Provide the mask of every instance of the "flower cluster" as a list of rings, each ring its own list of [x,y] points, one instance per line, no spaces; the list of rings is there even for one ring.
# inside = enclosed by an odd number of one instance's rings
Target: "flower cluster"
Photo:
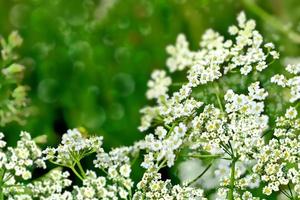
[[[92,153],[96,152],[96,151],[102,144],[102,137],[97,137],[85,138],[81,132],[77,129],[72,129],[74,130],[68,130],[68,132],[67,133],[63,135],[61,145],[60,145],[56,148],[47,148],[44,152],[46,155],[46,159],[58,165],[65,166],[69,167],[74,165],[75,160],[75,164],[85,157]]]
[[[291,185],[294,185],[294,189],[296,196],[300,196],[300,175],[299,171],[300,163],[299,159],[300,147],[299,133],[300,129],[300,119],[296,117],[298,115],[297,111],[294,107],[290,107],[286,112],[284,116],[277,118],[276,123],[276,127],[274,130],[274,134],[275,138],[271,139],[268,144],[263,147],[255,156],[258,161],[256,165],[253,167],[253,171],[261,175],[263,181],[269,183],[264,187],[263,192],[269,196],[273,191],[279,191],[285,186],[291,187]]]
[[[53,194],[50,199],[60,198],[61,199],[67,198],[68,199],[84,200],[91,199],[127,199],[132,193],[133,182],[130,178],[131,169],[130,162],[130,156],[135,154],[136,147],[123,147],[114,149],[107,153],[104,150],[101,146],[102,144],[102,137],[84,137],[82,133],[77,129],[67,131],[67,133],[63,135],[61,144],[56,148],[48,148],[44,151],[47,159],[58,165],[69,167],[75,174],[78,177],[83,181],[83,185],[81,187],[74,185],[72,191],[63,190],[58,193]],[[84,170],[80,162],[83,158],[91,154],[95,154],[96,158],[93,162],[95,167],[101,170],[107,176],[98,176],[95,171],[89,170]],[[79,168],[79,171],[75,168]]]
[[[159,163],[162,163],[167,162],[167,166],[171,167],[172,166],[174,165],[175,157],[176,152],[182,144],[183,143],[183,139],[187,131],[187,127],[183,122],[178,125],[170,128],[169,132],[163,127],[162,126],[158,126],[155,130],[154,134],[148,134],[145,138],[145,140],[143,144],[142,143],[140,149],[145,149],[148,151],[148,155],[146,155],[146,158],[142,164],[143,168],[148,168],[153,167]]]
[[[94,200],[98,199],[111,200],[123,199],[144,200],[204,200],[209,199],[226,200],[258,200],[257,193],[268,195],[281,193],[291,200],[300,199],[300,134],[300,120],[298,115],[299,97],[299,65],[287,65],[287,71],[297,76],[289,79],[282,75],[276,75],[267,80],[291,89],[290,105],[283,116],[271,115],[266,108],[270,100],[271,92],[258,77],[261,72],[271,64],[270,59],[278,59],[279,55],[272,43],[264,43],[261,35],[255,29],[255,21],[246,19],[245,14],[241,13],[237,18],[238,24],[229,27],[228,31],[232,38],[227,40],[218,33],[210,29],[204,33],[199,50],[191,51],[184,35],[180,34],[175,45],[167,46],[167,51],[170,55],[167,64],[170,72],[185,71],[186,82],[176,84],[168,75],[166,71],[160,70],[154,71],[148,84],[147,99],[154,99],[154,105],[144,107],[141,111],[142,115],[140,131],[149,131],[145,138],[129,146],[120,147],[105,151],[102,146],[103,138],[99,136],[88,136],[84,130],[78,129],[68,130],[57,147],[49,147],[42,152],[27,132],[21,132],[21,139],[15,148],[7,147],[3,139],[4,135],[0,132],[0,198],[23,200],[39,198],[45,200]],[[179,166],[179,177],[194,165],[198,167],[192,170],[194,175],[184,179],[181,184],[175,184],[162,176],[162,168]],[[247,83],[247,87],[237,89],[225,84],[222,79],[229,78],[238,71],[238,77],[257,77]],[[61,167],[51,170],[43,176],[30,182],[23,181],[33,178],[30,170],[35,166],[45,168],[47,161]],[[139,164],[145,171],[137,182],[131,177],[132,167],[140,157],[144,158]],[[202,98],[196,93],[204,87],[209,88],[213,86],[217,89],[213,98]],[[92,169],[86,169],[82,161],[92,158],[93,165]],[[70,171],[76,176],[80,184],[71,180]],[[219,82],[224,84],[219,88]]]
[[[3,97],[1,101],[0,112],[0,125],[3,126],[13,121],[16,121],[20,123],[24,123],[24,118],[28,116],[30,113],[28,106],[29,100],[27,96],[28,87],[21,84],[24,74],[25,66],[19,63],[19,56],[15,53],[15,49],[21,46],[23,42],[23,40],[18,33],[19,32],[13,31],[6,40],[0,36],[0,47],[1,53],[0,57],[1,75],[2,76],[1,81],[1,94],[4,98]]]
[[[157,97],[156,105],[144,107],[141,111],[142,115],[140,131],[155,130],[146,136],[139,148],[147,150],[142,166],[148,170],[152,168],[170,167],[174,165],[177,158],[198,159],[203,160],[202,165],[207,166],[196,180],[190,183],[196,183],[202,175],[209,171],[210,176],[201,182],[203,187],[207,188],[207,180],[214,180],[213,187],[218,189],[215,195],[215,199],[258,199],[248,189],[259,188],[261,181],[269,184],[261,191],[269,196],[273,191],[281,191],[289,198],[294,199],[293,195],[299,198],[298,190],[299,164],[299,152],[298,137],[295,133],[291,136],[282,138],[287,132],[295,130],[299,125],[298,119],[285,131],[274,128],[274,140],[263,137],[272,131],[266,111],[264,102],[268,96],[268,92],[257,79],[248,85],[248,94],[238,94],[222,84],[223,92],[218,86],[218,81],[227,75],[229,77],[238,70],[242,76],[256,77],[275,60],[279,58],[279,54],[272,43],[264,43],[262,37],[255,28],[255,21],[246,19],[244,12],[237,17],[238,25],[229,26],[228,32],[233,38],[227,40],[220,34],[210,29],[205,32],[200,43],[200,49],[191,52],[186,38],[183,34],[179,34],[175,45],[169,45],[166,49],[170,56],[167,61],[167,66],[170,72],[185,71],[187,82],[178,85],[173,78],[174,88],[179,85],[179,89],[163,88]],[[287,79],[282,75],[276,75],[270,80],[282,86],[291,88],[291,102],[297,101],[299,97],[299,76]],[[202,102],[196,93],[203,85],[217,88],[216,95],[216,101],[210,102]],[[289,108],[285,116],[290,121],[297,118],[297,108]],[[288,65],[287,71],[295,75],[299,74],[299,65]],[[269,165],[273,167],[273,173],[279,172],[279,175],[267,176]],[[294,191],[286,192],[288,183]],[[283,119],[276,121],[282,125]],[[165,85],[162,80],[158,85]],[[285,178],[280,181],[280,176]],[[281,149],[277,152],[273,150]]]
[[[42,152],[36,144],[31,138],[30,134],[26,132],[21,132],[20,137],[22,138],[18,142],[16,148],[8,147],[5,153],[1,152],[0,164],[2,171],[5,171],[5,179],[10,182],[14,182],[14,177],[20,177],[25,180],[30,179],[32,175],[29,169],[35,166],[44,168],[46,167],[44,162],[42,159]],[[3,143],[3,148],[5,143],[1,142]]]
[[[168,90],[164,87],[161,93],[156,92],[156,94],[161,94],[158,98],[156,95],[158,106],[146,107],[140,111],[143,115],[140,130],[144,131],[151,127],[151,123],[155,123],[163,118],[165,124],[169,124],[180,118],[193,115],[192,114],[203,104],[191,97],[193,89],[200,85],[205,85],[218,79],[240,66],[241,74],[246,75],[255,70],[260,72],[268,66],[267,61],[268,55],[271,55],[274,59],[278,59],[278,53],[273,49],[274,45],[270,43],[263,44],[263,39],[259,32],[255,30],[255,21],[251,20],[247,21],[243,11],[238,17],[238,27],[232,25],[229,29],[229,33],[235,37],[235,40],[226,40],[218,33],[210,29],[205,32],[200,43],[201,49],[195,52],[188,49],[188,44],[183,34],[179,35],[175,46],[171,45],[167,47],[167,51],[171,56],[166,63],[171,72],[187,69],[187,76],[188,82],[182,85],[180,89],[171,95],[165,94]],[[166,78],[164,74],[164,78],[156,81],[154,85],[162,85],[166,86],[165,82]]]
[[[275,75],[271,78],[271,82],[275,83],[280,86],[285,88],[286,87],[290,89],[290,102],[294,102],[300,99],[300,75],[299,77],[300,69],[300,64],[288,64],[286,68],[287,71],[294,76],[290,78],[288,78],[281,74],[277,74]]]
[[[171,84],[172,81],[171,78],[166,76],[166,72],[162,70],[155,70],[152,74],[151,76],[152,80],[149,80],[147,86],[148,84],[149,89],[146,94],[147,98],[150,99],[158,98],[158,97],[166,95],[167,91],[168,93],[168,88]]]
[[[131,168],[129,155],[135,155],[135,147],[127,147],[117,148],[107,153],[101,148],[102,142],[102,137],[84,137],[82,132],[77,129],[69,130],[63,135],[61,144],[56,148],[48,148],[44,151],[44,155],[37,147],[34,141],[30,140],[30,134],[23,132],[21,134],[21,139],[18,143],[16,148],[8,147],[6,155],[1,151],[1,168],[0,173],[2,178],[0,182],[3,194],[10,199],[28,199],[37,198],[45,200],[69,199],[76,200],[83,199],[81,200],[108,199],[127,199],[132,193],[133,182],[130,178]],[[43,176],[35,180],[31,183],[25,184],[18,179],[13,178],[20,175],[25,179],[31,178],[31,174],[28,168],[35,164],[41,167],[45,167],[44,160],[48,160],[56,165],[69,168],[83,182],[82,186],[72,184],[68,170],[63,172],[61,168],[57,168],[52,170]],[[94,161],[95,167],[100,169],[104,172],[105,176],[98,176],[95,171],[84,169],[80,162],[85,157],[96,153],[96,158]],[[3,134],[0,135],[1,140],[0,143],[3,148],[6,144],[2,140]],[[71,190],[67,189],[71,187]]]
[[[149,170],[144,173],[142,180],[138,183],[137,187],[138,191],[134,194],[133,199],[134,200],[141,200],[145,199],[154,200],[158,199],[167,200],[187,200],[185,199],[194,200],[205,200],[207,199],[203,197],[204,193],[203,190],[199,189],[192,188],[192,187],[176,185],[172,185],[170,180],[166,180],[166,181],[161,180],[161,174],[157,173],[157,169],[155,168],[150,168]]]
[[[188,80],[195,85],[204,84],[214,80],[234,69],[240,67],[241,74],[246,75],[253,70],[261,71],[268,67],[267,60],[268,55],[270,55],[275,59],[279,58],[278,52],[274,51],[274,45],[270,43],[263,44],[263,39],[259,32],[254,29],[256,25],[254,20],[246,20],[246,15],[242,12],[238,17],[238,26],[233,25],[229,27],[228,31],[230,35],[235,36],[235,40],[225,40],[223,36],[211,29],[207,30],[203,36],[200,45],[201,49],[196,51],[190,51],[188,47],[188,43],[184,35],[180,34],[178,37],[175,45],[170,45],[167,47],[167,51],[171,56],[167,61],[167,65],[170,71],[170,72],[179,71],[188,68]],[[263,52],[265,48],[267,54]]]
[[[87,171],[86,176],[86,177],[83,182],[83,186],[81,187],[76,186],[74,187],[73,196],[74,194],[73,199],[83,200],[104,199],[127,199],[129,193],[126,191],[131,188],[131,187],[130,183],[127,183],[128,185],[120,180],[120,186],[117,185],[119,184],[110,185],[107,183],[107,179],[104,177],[97,177],[96,173],[92,171]],[[129,188],[125,188],[122,184],[126,185]]]
[[[232,90],[228,90],[225,96],[225,102],[226,112],[222,112],[219,108],[216,108],[212,105],[207,105],[202,112],[191,121],[192,129],[188,139],[193,145],[191,145],[191,149],[201,149],[211,153],[226,153],[230,149],[229,153],[233,154],[232,149],[235,149],[235,153],[240,159],[244,160],[250,157],[253,149],[259,149],[264,144],[261,135],[267,127],[268,119],[267,115],[262,115],[264,104],[258,100],[263,100],[266,96],[264,90],[259,88],[258,83],[254,83],[248,87],[249,92],[248,96],[241,94],[242,95],[235,94]]]
[[[95,167],[100,169],[107,174],[106,179],[113,183],[109,187],[114,193],[114,197],[118,197],[122,199],[126,199],[132,195],[133,182],[130,177],[131,173],[131,162],[133,157],[136,157],[139,150],[134,146],[129,147],[124,147],[116,148],[107,153],[102,150],[97,152],[96,158],[94,162]]]
[[[2,190],[2,192],[7,193],[7,196],[10,196],[10,193],[20,192],[24,191],[23,184],[18,180],[29,180],[32,176],[31,170],[35,167],[46,168],[46,165],[42,158],[42,152],[35,142],[31,138],[30,134],[26,132],[21,132],[20,139],[17,143],[17,147],[9,147],[5,148],[7,144],[2,140],[4,136],[3,133],[0,133],[0,173],[1,177],[0,184],[0,195]],[[6,188],[10,188],[9,190]]]
[[[24,199],[28,199],[37,198],[45,200],[51,199],[54,195],[60,192],[65,188],[71,185],[72,181],[68,178],[70,174],[67,172],[63,172],[60,168],[56,168],[52,170],[47,174],[40,180],[36,180],[32,183],[27,184],[29,185],[20,184],[20,183],[16,185],[10,185],[10,187],[5,187],[5,191],[4,192],[8,194],[8,199],[12,199],[11,200],[15,199],[19,200]]]

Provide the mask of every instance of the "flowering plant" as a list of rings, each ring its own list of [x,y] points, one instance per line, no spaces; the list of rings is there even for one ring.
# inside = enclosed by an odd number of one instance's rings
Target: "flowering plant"
[[[151,76],[146,97],[153,102],[141,110],[142,115],[140,131],[149,132],[143,140],[138,141],[131,146],[115,148],[107,152],[102,146],[103,138],[99,136],[86,136],[83,130],[77,129],[69,130],[62,138],[61,144],[54,148],[50,147],[42,151],[28,133],[22,132],[16,147],[7,147],[3,139],[4,135],[0,133],[0,199],[71,199],[132,199],[136,200],[151,199],[177,199],[181,200],[190,199],[230,199],[255,200],[257,191],[263,193],[266,199],[273,194],[280,194],[289,199],[300,199],[300,180],[299,167],[300,145],[299,141],[300,121],[297,110],[300,96],[300,64],[285,67],[289,74],[266,77],[263,72],[280,56],[272,43],[264,43],[263,38],[255,28],[255,20],[247,20],[243,12],[237,17],[238,25],[229,26],[229,39],[210,29],[205,32],[200,43],[200,49],[192,52],[184,35],[180,34],[175,44],[167,47],[169,57],[166,64],[171,74],[186,73],[184,82],[176,82],[163,70],[155,70]],[[161,169],[182,163],[195,161],[204,169],[196,176],[186,179],[182,178],[182,184],[175,184],[162,176]],[[285,113],[270,113],[267,108],[274,106],[271,101],[276,84],[288,91]],[[132,178],[131,166],[139,156],[143,156],[143,160],[140,164],[145,170],[140,180],[136,181]],[[46,168],[48,162],[57,166],[41,177],[33,179],[30,170],[36,168]],[[81,160],[93,157],[93,168],[85,170]],[[70,172],[78,178],[74,181]],[[179,172],[187,170],[179,167]]]
[[[24,120],[29,114],[28,104],[29,100],[27,97],[28,86],[22,85],[22,81],[24,74],[25,66],[20,63],[19,56],[15,53],[15,49],[21,46],[23,42],[23,40],[18,33],[19,32],[13,31],[6,40],[0,36],[0,49],[1,53],[0,57],[1,73],[1,88],[0,115],[0,126],[3,126],[13,121],[16,121],[22,124]]]

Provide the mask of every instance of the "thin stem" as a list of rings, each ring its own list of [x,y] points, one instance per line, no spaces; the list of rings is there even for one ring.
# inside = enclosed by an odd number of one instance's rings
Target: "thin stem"
[[[164,167],[165,163],[166,163],[166,159],[164,159],[160,164],[158,167],[158,171],[159,170]]]
[[[63,167],[70,167],[68,165],[64,165],[54,161],[55,160],[49,160],[49,162],[51,162],[53,164]]]
[[[220,144],[222,149],[230,156],[233,157],[233,155],[231,153],[223,143],[221,142]]]
[[[3,187],[1,183],[0,186],[0,200],[4,200]]]
[[[224,111],[219,95],[219,91],[220,92],[218,84],[215,84],[215,91],[216,89],[215,95],[216,95],[219,107],[220,108],[223,113]]]
[[[177,123],[173,123],[167,134],[167,138],[168,137],[175,127]]]
[[[3,180],[4,178],[5,173],[5,169],[1,170],[0,171],[0,178],[1,176],[0,181],[0,200],[4,200],[3,188],[4,184]]]
[[[169,129],[170,129],[172,128],[168,125],[164,125]]]
[[[0,175],[1,179],[0,177],[0,183],[3,183],[4,178],[6,170],[5,168],[2,170],[0,170]]]
[[[235,185],[234,187],[235,179],[235,166],[236,160],[234,157],[231,163],[230,182],[230,187],[228,195],[228,200],[233,200],[234,198],[234,189]]]
[[[298,102],[295,107],[296,110],[300,105],[300,102]]]
[[[132,166],[135,164],[139,157],[139,152],[138,154],[133,157],[135,158],[131,161],[130,165],[131,163],[131,167]]]
[[[221,147],[225,153],[226,152],[229,156],[233,156],[232,155],[225,147],[221,146]]]
[[[4,176],[3,178],[3,182],[6,182],[10,180],[13,176],[14,175],[11,174],[7,175],[7,176],[4,180]]]
[[[258,6],[257,6],[253,0],[243,0],[244,3],[246,7],[263,20],[275,29],[276,29],[289,37],[289,39],[296,43],[300,44],[300,34],[294,31],[289,28],[283,23],[274,17]]]
[[[129,200],[132,200],[132,191],[133,190],[129,189],[129,193],[128,197],[129,195]]]
[[[270,131],[267,131],[261,135],[261,139],[262,138],[268,134],[273,132]]]
[[[84,171],[82,166],[80,162],[81,161],[76,161],[78,167],[81,173],[81,175],[84,179],[86,176],[85,171]]]
[[[231,160],[231,158],[229,157],[223,157],[222,158],[223,154],[218,154],[214,155],[210,154],[205,155],[201,154],[189,154],[187,155],[182,155],[182,157],[187,158],[191,158],[206,159],[210,159],[208,158],[214,159],[218,159]]]
[[[104,172],[107,176],[108,174],[108,173],[105,169],[101,168],[100,168],[102,172]]]
[[[49,160],[50,162],[54,164],[62,167],[66,167],[71,169],[77,177],[81,179],[83,182],[83,177],[78,173],[74,167],[74,164],[70,165],[71,166],[67,165],[64,165],[59,163],[52,160]]]
[[[293,199],[286,191],[279,189],[279,191],[283,194],[289,199],[293,200]]]
[[[232,155],[234,158],[234,153],[230,140],[228,143],[231,150]]]
[[[81,177],[81,176],[76,170],[73,166],[70,166],[70,168],[78,178],[82,181],[83,181],[83,177]]]
[[[189,186],[195,182],[203,176],[208,170],[212,165],[212,163],[210,163],[205,169],[204,171],[191,181],[187,184]]]
[[[195,158],[219,158],[223,155],[219,154],[215,155],[209,154],[205,155],[201,154],[191,154],[188,156]]]
[[[292,199],[294,199],[293,193],[290,186],[290,183],[288,183],[288,188],[291,195]]]
[[[173,83],[170,85],[175,87],[177,86],[181,86],[188,83],[186,82],[176,82],[174,83]]]

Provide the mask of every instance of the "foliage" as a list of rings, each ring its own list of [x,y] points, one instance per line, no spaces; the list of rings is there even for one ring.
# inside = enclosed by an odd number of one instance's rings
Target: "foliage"
[[[19,63],[19,59],[16,53],[15,54],[15,49],[22,45],[23,39],[19,36],[18,32],[12,32],[9,36],[7,40],[3,38],[0,39],[1,49],[1,73],[1,87],[0,118],[0,125],[3,126],[13,121],[16,121],[22,124],[25,124],[25,119],[29,114],[28,104],[29,100],[27,97],[28,86],[24,86],[21,82],[23,78],[25,66]]]

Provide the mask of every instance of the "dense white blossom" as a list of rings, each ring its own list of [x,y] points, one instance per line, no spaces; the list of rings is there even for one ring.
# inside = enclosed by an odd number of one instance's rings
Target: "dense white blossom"
[[[218,81],[226,76],[239,71],[242,76],[258,76],[269,66],[270,60],[278,59],[279,55],[273,43],[264,43],[263,38],[255,28],[255,20],[247,20],[243,12],[237,17],[238,25],[231,25],[228,30],[232,38],[228,39],[211,29],[207,30],[200,41],[200,48],[195,51],[190,50],[186,37],[182,33],[178,37],[175,45],[169,45],[166,52],[171,56],[167,61],[167,66],[170,72],[183,71],[187,81],[177,85],[174,79],[175,88],[170,89],[163,88],[162,93],[155,105],[144,107],[141,111],[142,115],[140,131],[152,130],[141,144],[141,148],[146,150],[142,166],[148,170],[154,168],[165,166],[172,167],[176,160],[181,157],[183,151],[185,157],[192,159],[207,159],[215,164],[203,162],[203,167],[206,177],[202,181],[194,180],[204,188],[210,188],[206,181],[211,179],[210,184],[214,184],[213,188],[220,187],[215,194],[215,199],[260,199],[247,190],[260,187],[262,182],[271,182],[261,175],[267,172],[265,166],[272,164],[268,160],[261,161],[260,154],[266,151],[270,152],[276,146],[269,147],[273,140],[277,141],[277,148],[293,148],[294,158],[285,162],[297,166],[299,162],[299,148],[296,144],[297,135],[290,139],[281,139],[275,138],[284,136],[285,131],[274,128],[274,138],[269,141],[263,136],[273,130],[269,123],[269,117],[266,113],[265,106],[265,101],[269,93],[257,79],[248,85],[248,94],[238,94],[232,89],[223,90],[223,97],[218,86]],[[284,87],[291,87],[291,102],[295,102],[299,97],[299,77],[286,78],[282,75],[276,75],[270,80]],[[213,81],[217,88],[217,100],[213,103],[200,101],[195,95],[201,86],[211,87]],[[278,181],[278,176],[271,178],[272,182],[261,191],[267,195],[279,190],[279,184],[274,189],[274,181]],[[290,107],[285,114],[285,118],[291,120],[297,119],[297,108]],[[286,71],[294,75],[298,75],[300,65],[287,65]],[[296,194],[299,189],[298,182],[294,179],[291,183]],[[299,169],[295,168],[290,172],[290,176],[298,176]],[[176,131],[179,127],[183,130],[180,134]],[[287,155],[282,152],[281,156],[288,159]],[[287,166],[281,166],[282,170]],[[286,187],[280,190],[286,191]],[[272,158],[277,156],[272,154]]]
[[[155,70],[152,74],[151,76],[152,80],[149,80],[147,86],[148,84],[149,89],[146,94],[146,95],[148,99],[159,98],[160,96],[164,96],[168,92],[168,88],[171,84],[171,78],[166,76],[166,72],[162,70]]]
[[[160,121],[162,117],[165,124],[170,124],[177,119],[185,116],[189,116],[203,104],[191,97],[193,88],[215,81],[230,72],[239,67],[241,74],[246,75],[254,70],[261,71],[267,67],[267,61],[268,55],[272,55],[274,59],[277,59],[277,53],[273,50],[274,46],[270,43],[264,45],[262,36],[255,29],[255,21],[251,20],[246,20],[242,12],[238,18],[238,22],[239,26],[234,28],[236,33],[234,40],[225,40],[223,36],[211,29],[207,30],[202,37],[200,44],[200,49],[197,51],[190,51],[185,37],[181,34],[178,36],[176,46],[167,46],[167,51],[171,56],[166,63],[171,73],[178,70],[187,69],[186,73],[188,82],[182,85],[178,91],[173,92],[173,94],[167,94],[168,89],[164,87],[161,91],[154,92],[150,90],[146,93],[148,97],[149,91],[153,94],[164,94],[158,100],[156,106],[146,107],[141,110],[142,115],[140,130],[144,131],[151,127],[152,122]],[[233,27],[229,27],[229,32],[232,32]],[[156,85],[152,80],[150,85]],[[160,83],[159,85],[168,85]]]
[[[172,127],[171,127],[169,131],[161,127],[159,127],[156,129],[154,134],[148,134],[145,138],[145,140],[143,144],[141,144],[141,148],[147,150],[153,158],[149,160],[150,159],[145,159],[143,163],[142,164],[143,167],[148,168],[154,166],[154,163],[152,163],[152,160],[156,160],[158,162],[163,162],[165,161],[169,167],[173,166],[176,156],[176,151],[179,149],[183,142],[183,139],[187,131],[187,127],[184,123],[180,123],[179,125]]]
[[[32,175],[30,171],[30,168],[34,166],[39,167],[45,168],[46,167],[44,162],[42,159],[42,153],[38,146],[35,143],[31,138],[30,134],[26,132],[21,132],[20,137],[22,138],[17,142],[17,146],[15,148],[9,147],[8,146],[6,153],[1,152],[3,153],[0,160],[0,165],[3,170],[6,170],[6,176],[8,180],[6,181],[9,181],[9,179],[14,179],[14,177],[20,177],[25,180],[30,179]]]
[[[297,112],[295,108],[291,107],[287,109],[287,110],[284,116],[277,118],[276,123],[276,127],[274,130],[274,134],[275,138],[271,139],[255,156],[258,162],[253,168],[253,171],[261,175],[263,181],[269,183],[264,187],[263,192],[269,196],[273,191],[279,191],[282,186],[286,186],[291,184],[294,185],[294,191],[296,192],[296,196],[300,197],[300,175],[299,170],[300,164],[299,160],[300,150],[299,132],[300,128],[300,120],[297,116]]]
[[[292,76],[287,77],[281,74],[277,74],[275,75],[271,78],[271,82],[272,82],[282,87],[291,89],[290,90],[290,102],[294,102],[300,99],[300,64],[288,64],[286,67],[286,69]]]
[[[158,199],[165,200],[187,200],[185,199],[194,200],[206,200],[206,198],[204,198],[204,194],[203,190],[199,189],[192,188],[192,187],[176,185],[172,185],[170,180],[166,180],[166,181],[161,180],[161,174],[157,173],[157,169],[155,168],[152,168],[148,169],[144,174],[142,180],[138,183],[137,187],[137,191],[133,196],[133,200],[144,200],[142,199],[154,200]]]
[[[72,129],[74,130],[68,130],[66,134],[63,135],[61,144],[56,148],[48,148],[44,150],[44,154],[46,154],[46,159],[51,161],[59,165],[66,166],[72,166],[74,161],[78,161],[82,159],[84,157],[88,155],[97,151],[102,144],[102,137],[97,137],[85,138],[82,133],[78,130],[76,129]]]

